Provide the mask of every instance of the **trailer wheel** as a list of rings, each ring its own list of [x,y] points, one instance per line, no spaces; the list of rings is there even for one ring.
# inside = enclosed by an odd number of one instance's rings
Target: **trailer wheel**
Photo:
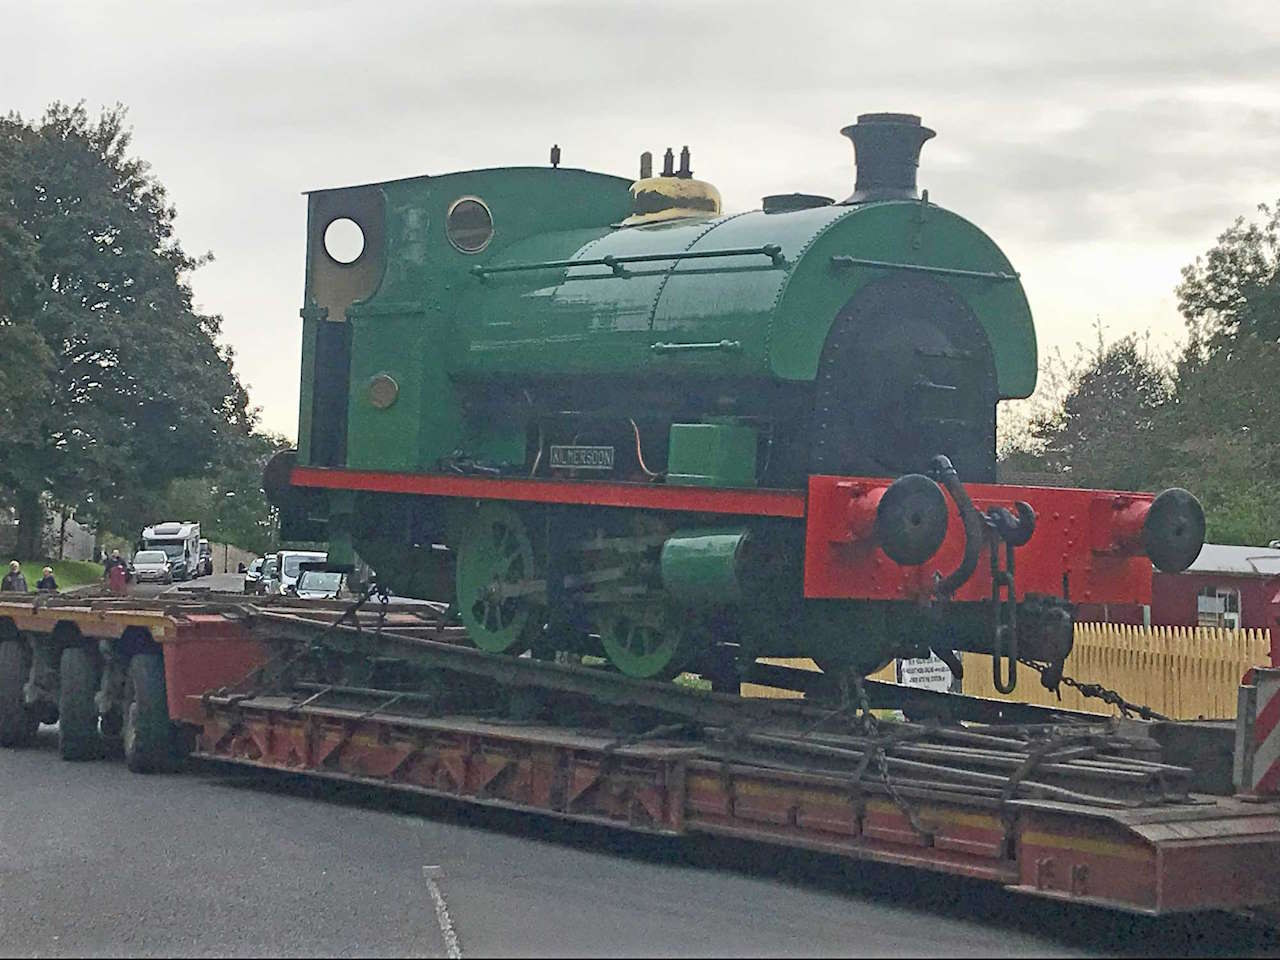
[[[38,717],[26,708],[23,698],[23,688],[29,669],[29,663],[25,647],[20,641],[12,640],[0,643],[0,747],[21,747],[31,744],[39,725]]]
[[[60,667],[59,720],[59,748],[63,760],[74,761],[98,759],[102,754],[102,743],[98,731],[98,716],[95,697],[100,681],[100,669],[94,654],[85,646],[78,645],[65,648],[62,653]]]
[[[124,711],[122,735],[126,762],[130,770],[136,773],[162,772],[171,768],[175,759],[170,720],[167,708],[167,696],[162,655],[156,653],[134,654],[129,663],[129,691]]]

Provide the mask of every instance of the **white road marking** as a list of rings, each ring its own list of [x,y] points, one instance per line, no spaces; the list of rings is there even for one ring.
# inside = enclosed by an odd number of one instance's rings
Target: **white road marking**
[[[429,894],[433,902],[438,923],[449,960],[462,960],[463,955],[459,939],[453,924],[443,892],[438,881],[443,875],[443,869],[437,865],[424,865],[423,872]]]

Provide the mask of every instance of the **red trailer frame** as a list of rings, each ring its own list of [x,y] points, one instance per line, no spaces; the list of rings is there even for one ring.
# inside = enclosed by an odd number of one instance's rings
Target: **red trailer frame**
[[[1280,803],[1273,798],[1195,795],[1191,804],[1134,805],[1112,810],[1050,800],[964,798],[902,787],[911,810],[868,783],[866,790],[818,770],[785,770],[708,760],[696,745],[649,742],[626,743],[587,730],[532,724],[495,723],[470,716],[420,716],[388,702],[369,709],[334,706],[283,692],[238,693],[247,676],[272,665],[259,625],[246,617],[193,604],[168,606],[95,601],[46,607],[0,599],[0,629],[30,641],[118,643],[128,631],[143,630],[163,653],[170,717],[193,736],[197,757],[354,782],[671,836],[699,833],[740,838],[983,879],[1029,894],[1151,914],[1214,908],[1237,910],[1264,907],[1280,901]],[[447,643],[460,639],[455,628],[440,628],[433,636]]]

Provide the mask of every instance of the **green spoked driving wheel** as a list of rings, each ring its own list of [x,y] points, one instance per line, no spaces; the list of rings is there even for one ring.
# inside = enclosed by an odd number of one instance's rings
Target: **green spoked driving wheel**
[[[498,654],[527,641],[540,625],[540,598],[545,590],[535,579],[534,551],[524,522],[512,508],[503,504],[489,503],[480,506],[467,525],[457,552],[456,581],[459,614],[476,648]]]
[[[618,606],[599,615],[597,623],[603,648],[611,663],[626,676],[653,679],[672,679],[683,671],[687,661],[688,647],[688,631],[679,613],[662,603]]]

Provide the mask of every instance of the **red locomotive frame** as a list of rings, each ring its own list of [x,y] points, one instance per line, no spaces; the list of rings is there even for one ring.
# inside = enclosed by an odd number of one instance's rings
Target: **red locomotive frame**
[[[291,483],[304,487],[540,503],[802,519],[806,529],[804,596],[813,599],[924,600],[933,594],[935,573],[958,567],[964,552],[964,531],[955,503],[948,502],[949,522],[946,539],[930,562],[912,568],[895,563],[875,544],[873,530],[877,505],[893,478],[812,476],[807,490],[737,489],[590,481],[577,482],[365,471],[295,466]],[[1030,504],[1038,516],[1031,542],[1017,551],[1017,598],[1039,593],[1090,603],[1150,603],[1152,567],[1142,547],[1143,524],[1154,498],[1151,494],[1006,485],[966,484],[966,489],[979,511],[995,505],[1010,508],[1019,500]],[[991,572],[985,561],[952,597],[958,601],[980,601],[992,596]]]

